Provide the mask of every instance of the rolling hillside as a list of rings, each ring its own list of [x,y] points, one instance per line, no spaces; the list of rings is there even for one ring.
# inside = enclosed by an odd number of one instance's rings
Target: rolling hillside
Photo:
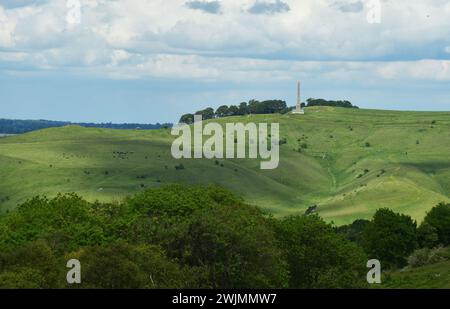
[[[120,199],[133,192],[167,183],[179,182],[190,183],[216,183],[229,188],[244,197],[246,201],[268,209],[276,215],[284,215],[305,211],[310,205],[317,205],[320,215],[339,224],[348,223],[358,218],[369,218],[377,208],[386,207],[412,215],[416,220],[421,220],[426,212],[439,202],[450,200],[450,112],[403,112],[316,107],[307,109],[306,115],[260,115],[224,118],[216,121],[223,122],[280,122],[280,138],[286,138],[287,143],[281,146],[279,169],[269,171],[261,171],[257,160],[176,160],[171,157],[170,148],[173,138],[168,130],[134,131],[88,128],[73,126],[47,129],[16,136],[0,138],[0,210],[5,211],[34,195],[41,194],[52,196],[58,192],[76,192],[91,200],[109,200]],[[175,166],[181,162],[186,169],[176,171]]]

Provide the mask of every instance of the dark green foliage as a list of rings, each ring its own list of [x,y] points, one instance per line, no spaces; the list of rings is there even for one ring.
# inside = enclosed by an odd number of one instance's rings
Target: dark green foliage
[[[344,235],[348,240],[355,242],[359,244],[361,243],[361,240],[364,229],[366,226],[370,221],[361,219],[359,220],[355,220],[352,224],[348,225],[341,226],[335,229],[340,234]]]
[[[287,106],[286,102],[281,100],[267,100],[262,102],[255,100],[251,100],[247,103],[242,101],[239,106],[231,105],[232,106],[223,105],[217,108],[215,112],[211,107],[202,110],[195,113],[197,115],[202,115],[203,120],[212,119],[216,117],[220,118],[232,116],[237,116],[251,114],[270,114],[279,113],[283,114],[288,112],[290,110]],[[179,122],[182,123],[190,124],[194,123],[194,114],[184,114],[181,118]]]
[[[180,267],[177,263],[170,261],[166,256],[160,247],[152,245],[142,245],[116,244],[114,245],[98,247],[86,247],[77,252],[72,253],[67,255],[67,258],[75,258],[82,262],[82,269],[83,277],[82,284],[78,287],[87,288],[123,289],[134,288],[158,289],[165,288],[176,288],[197,287],[196,281],[195,271],[192,269]]]
[[[248,106],[246,102],[243,102],[239,104],[238,116],[239,115],[247,115],[249,112]]]
[[[213,119],[215,116],[214,110],[210,107],[207,108],[196,112],[195,115],[201,115],[203,120],[206,120]]]
[[[37,240],[13,249],[2,250],[0,254],[0,288],[51,288],[62,287],[65,281],[65,263],[61,256],[57,256],[55,252],[45,240]]]
[[[431,226],[436,229],[439,244],[448,245],[450,244],[450,204],[441,203],[433,208],[425,217],[424,221]]]
[[[370,259],[379,259],[384,268],[401,267],[407,264],[406,257],[416,249],[418,245],[417,241],[416,222],[406,215],[396,213],[389,209],[384,208],[377,211],[374,216],[371,222],[367,224],[363,232],[362,238],[361,242]]]
[[[419,227],[417,230],[417,234],[419,246],[422,248],[431,248],[435,247],[438,243],[438,238],[437,229],[426,222],[423,222]]]
[[[183,164],[181,163],[175,166],[176,171],[177,170],[184,170],[185,168]]]
[[[339,228],[332,227],[310,211],[311,215],[274,219],[255,207],[244,204],[242,199],[218,186],[198,186],[171,185],[140,192],[120,203],[89,203],[75,194],[59,195],[52,199],[36,197],[19,206],[16,211],[0,216],[0,288],[297,288],[360,288],[366,286],[366,263],[368,258],[358,244],[362,243],[371,258],[381,259],[383,268],[405,265],[406,257],[416,248],[417,237],[423,246],[431,246],[437,238],[435,231],[442,231],[442,221],[435,221],[435,215],[441,217],[443,206],[436,207],[427,217],[434,225],[427,221],[416,231],[415,223],[407,216],[396,214],[386,209],[379,210],[371,222],[359,220],[348,226]],[[66,284],[67,261],[74,258],[80,260],[82,267],[82,285],[70,285]]]
[[[278,224],[278,235],[287,256],[291,275],[290,284],[290,288],[357,288],[364,287],[367,259],[362,249],[334,232],[332,227],[317,216],[292,216],[281,220]]]
[[[229,116],[229,107],[227,105],[223,105],[218,108],[217,109],[215,113],[216,117],[218,117],[220,118]]]
[[[320,99],[315,99],[311,98],[307,100],[307,105],[308,107],[317,106],[327,106],[338,107],[351,108],[355,108],[357,109],[358,107],[351,104],[353,103],[350,102],[345,100],[343,101],[339,100],[339,101],[328,100]]]
[[[248,104],[249,113],[254,114],[264,114],[285,113],[287,110],[287,106],[285,101],[279,100],[269,100],[260,102],[260,101],[255,100],[251,100]]]
[[[194,122],[194,115],[192,114],[185,114],[183,115],[182,115],[179,121],[179,123],[189,124],[193,124]]]

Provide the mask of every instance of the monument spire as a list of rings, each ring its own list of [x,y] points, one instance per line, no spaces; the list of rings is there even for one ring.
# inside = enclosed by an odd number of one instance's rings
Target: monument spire
[[[305,113],[301,105],[301,89],[301,85],[300,81],[298,81],[297,90],[297,101],[295,110],[292,112],[295,114],[303,114]]]

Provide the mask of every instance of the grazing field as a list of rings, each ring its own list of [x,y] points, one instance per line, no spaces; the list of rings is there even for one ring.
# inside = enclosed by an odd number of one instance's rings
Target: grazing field
[[[327,220],[343,225],[359,218],[370,218],[377,208],[386,207],[408,214],[420,221],[428,210],[440,202],[450,200],[450,112],[405,112],[318,107],[307,108],[306,115],[262,115],[222,118],[217,122],[280,122],[280,138],[285,138],[287,143],[280,146],[280,164],[277,170],[260,171],[258,160],[212,160],[200,159],[174,160],[169,149],[174,138],[167,129],[150,131],[98,129],[73,126],[48,129],[0,139],[0,211],[6,211],[38,193],[53,196],[59,192],[76,192],[90,200],[115,200],[143,189],[169,183],[220,184],[243,196],[247,202],[261,206],[278,216],[304,212],[309,206],[318,205],[317,211]],[[176,168],[182,162],[184,169]]]

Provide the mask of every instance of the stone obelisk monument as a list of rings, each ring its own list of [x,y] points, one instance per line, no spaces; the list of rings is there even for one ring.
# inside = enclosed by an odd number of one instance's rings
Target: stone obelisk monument
[[[305,112],[301,105],[301,100],[300,85],[301,87],[300,81],[298,81],[297,94],[297,101],[295,111],[294,109],[293,114],[304,114]]]

